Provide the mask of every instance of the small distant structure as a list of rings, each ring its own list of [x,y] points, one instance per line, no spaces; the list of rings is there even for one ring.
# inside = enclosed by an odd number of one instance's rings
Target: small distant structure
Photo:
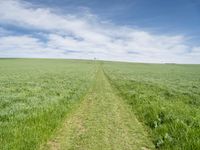
[[[94,64],[98,63],[97,62],[97,58],[95,56],[94,58]]]

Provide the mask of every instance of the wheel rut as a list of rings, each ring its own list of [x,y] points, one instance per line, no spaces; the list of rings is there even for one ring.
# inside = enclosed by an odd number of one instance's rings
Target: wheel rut
[[[57,132],[55,136],[51,139],[44,145],[42,145],[40,149],[57,150],[145,150],[154,149],[153,145],[142,125],[136,118],[134,114],[121,98],[115,94],[115,92],[112,88],[101,67],[99,67],[95,81],[95,83],[91,89],[84,98],[80,105],[73,114],[66,118],[66,120],[61,128]]]

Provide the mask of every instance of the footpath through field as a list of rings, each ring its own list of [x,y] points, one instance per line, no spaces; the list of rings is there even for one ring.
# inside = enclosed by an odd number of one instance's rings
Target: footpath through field
[[[44,147],[43,145],[41,149],[49,149],[56,150],[54,149],[75,150],[138,150],[144,150],[153,149],[153,145],[148,138],[146,133],[142,126],[137,120],[133,113],[120,97],[117,96],[112,88],[105,75],[101,67],[100,68],[97,74],[95,83],[92,89],[88,93],[83,100],[80,105],[74,113],[68,117],[64,123],[62,128],[58,131],[54,139],[50,140]]]

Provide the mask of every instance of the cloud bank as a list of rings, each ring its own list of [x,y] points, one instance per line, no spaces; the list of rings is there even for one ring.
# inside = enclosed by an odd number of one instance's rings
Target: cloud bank
[[[78,14],[61,14],[56,9],[35,6],[27,2],[19,0],[7,0],[5,1],[0,1],[0,25],[4,26],[0,28],[0,57],[25,57],[48,58],[68,58],[91,59],[95,57],[99,59],[108,60],[130,61],[139,62],[154,62],[159,63],[163,62],[167,63],[200,63],[200,46],[188,44],[187,39],[189,38],[182,35],[175,35],[155,34],[128,26],[122,26],[116,25],[110,21],[101,20],[99,17],[86,11],[82,15]],[[7,29],[6,26],[14,27]]]

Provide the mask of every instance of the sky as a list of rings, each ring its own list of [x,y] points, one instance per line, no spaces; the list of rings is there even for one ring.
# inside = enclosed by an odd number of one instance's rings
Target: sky
[[[96,58],[101,60],[122,61],[154,63],[173,63],[196,64],[200,64],[200,0],[119,0],[29,0],[0,0],[0,57],[7,58],[61,58],[84,59],[92,59]]]

